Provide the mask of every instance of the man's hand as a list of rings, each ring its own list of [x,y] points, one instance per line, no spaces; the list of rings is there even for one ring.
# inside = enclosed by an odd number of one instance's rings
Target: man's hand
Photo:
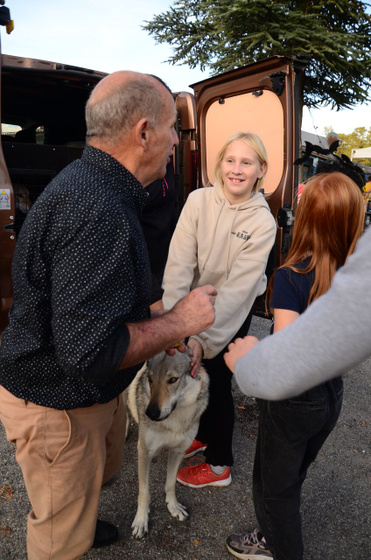
[[[259,341],[256,337],[252,336],[247,336],[242,339],[238,338],[233,342],[228,345],[228,351],[224,355],[224,359],[227,366],[234,374],[235,370],[235,364],[239,359],[250,351]]]
[[[190,338],[188,342],[188,346],[191,357],[191,370],[190,375],[195,378],[197,376],[200,366],[203,355],[203,350],[201,345],[199,341],[195,339]]]
[[[166,349],[165,352],[170,356],[174,356],[176,351],[181,352],[179,353],[184,353],[187,351],[187,347],[185,343],[183,342],[179,342],[181,343],[178,343],[174,346]]]
[[[201,332],[211,327],[215,319],[215,312],[214,307],[217,291],[212,285],[206,285],[193,290],[175,304],[171,311],[177,316],[184,326],[186,332],[184,336],[190,336]]]
[[[183,298],[169,311],[152,312],[156,316],[151,319],[132,323],[126,323],[131,341],[121,362],[120,369],[125,369],[142,362],[159,352],[167,349],[167,354],[172,355],[176,351],[183,352],[187,349],[182,342],[175,350],[174,346],[186,338],[204,331],[212,325],[215,319],[214,305],[217,292],[213,286],[207,285],[193,290]]]

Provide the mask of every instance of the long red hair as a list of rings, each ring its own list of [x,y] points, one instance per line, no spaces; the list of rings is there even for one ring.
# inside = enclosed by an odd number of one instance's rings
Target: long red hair
[[[338,267],[343,266],[347,258],[354,251],[356,243],[363,231],[365,213],[363,197],[359,188],[352,179],[340,172],[333,172],[315,175],[307,181],[296,210],[293,238],[284,266],[304,275],[314,269],[314,281],[309,296],[308,304],[326,292],[330,287],[334,275]],[[304,268],[298,269],[295,265],[309,258],[309,264]],[[267,294],[270,299],[273,276]]]

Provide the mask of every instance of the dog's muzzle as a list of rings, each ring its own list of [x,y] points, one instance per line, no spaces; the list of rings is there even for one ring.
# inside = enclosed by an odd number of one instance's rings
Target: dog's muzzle
[[[166,419],[171,413],[175,406],[170,410],[162,410],[155,404],[149,404],[149,405],[146,410],[146,415],[153,421],[161,421]]]

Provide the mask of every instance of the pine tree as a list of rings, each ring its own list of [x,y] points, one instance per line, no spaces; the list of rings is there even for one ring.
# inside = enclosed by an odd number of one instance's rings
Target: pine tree
[[[167,62],[186,64],[191,67],[210,68],[213,74],[224,72],[275,55],[304,55],[310,59],[304,80],[303,102],[311,108],[329,104],[333,109],[348,108],[368,100],[371,83],[371,17],[367,11],[371,4],[357,0],[302,0],[287,2],[271,0],[176,0],[169,10],[154,17],[152,21],[146,23],[144,29],[154,36],[157,42],[170,44],[174,52]]]

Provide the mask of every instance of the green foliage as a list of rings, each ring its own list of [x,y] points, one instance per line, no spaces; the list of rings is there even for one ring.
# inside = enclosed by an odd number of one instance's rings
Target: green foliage
[[[346,154],[350,159],[352,149],[366,148],[371,146],[371,128],[367,129],[364,127],[357,127],[352,133],[348,134],[339,134],[340,141],[340,145],[337,153]],[[371,165],[371,160],[367,159],[361,160],[356,160],[357,163],[362,163],[366,165]]]
[[[370,4],[357,0],[301,0],[286,2],[271,0],[176,0],[169,10],[154,17],[152,21],[146,23],[144,29],[154,36],[157,42],[171,44],[174,53],[167,62],[186,64],[191,67],[210,68],[214,74],[231,70],[273,55],[303,55],[311,58],[304,81],[304,103],[311,107],[330,105],[334,108],[346,108],[368,100],[371,83],[371,17],[366,11]]]

